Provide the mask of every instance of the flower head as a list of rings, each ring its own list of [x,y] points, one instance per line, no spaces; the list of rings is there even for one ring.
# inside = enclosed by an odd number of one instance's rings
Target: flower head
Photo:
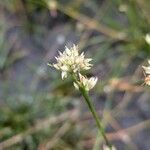
[[[146,43],[150,45],[150,34],[146,34],[145,39]]]
[[[74,46],[69,49],[68,47],[65,47],[65,51],[63,53],[59,52],[59,56],[57,57],[55,57],[57,61],[58,62],[52,65],[52,66],[58,70],[61,70],[62,72],[61,77],[62,75],[62,79],[66,78],[68,74],[69,73],[73,73],[80,72],[82,70],[87,70],[91,68],[92,64],[88,63],[93,59],[89,58],[85,58],[84,53],[79,54],[79,51],[77,46],[76,45],[72,45]]]
[[[96,84],[98,79],[99,78],[95,77],[88,78],[84,76],[79,73],[79,82],[78,80],[76,84],[74,81],[74,85],[76,89],[79,89],[79,86],[83,87],[86,91],[88,91],[93,88]]]
[[[150,85],[150,66],[147,67],[143,66],[142,66],[146,74],[145,77],[145,83],[148,85]],[[148,60],[148,64],[150,65],[150,60]],[[147,75],[147,76],[146,77],[146,75]]]

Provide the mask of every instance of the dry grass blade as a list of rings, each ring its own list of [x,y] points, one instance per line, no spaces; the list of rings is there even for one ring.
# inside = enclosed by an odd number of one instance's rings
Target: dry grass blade
[[[123,133],[126,133],[131,136],[132,136],[138,132],[145,129],[145,128],[149,128],[150,126],[150,119],[147,120],[142,122],[141,122],[135,125],[125,129],[118,130],[117,132],[113,133],[109,133],[107,134],[108,138],[112,140],[112,139],[115,140],[122,139],[123,137],[125,141],[126,136],[122,136],[125,134]],[[127,138],[126,140],[128,140]]]
[[[23,141],[23,140],[27,135],[32,134],[49,127],[51,125],[57,124],[66,120],[70,120],[73,121],[77,119],[79,114],[79,110],[75,109],[76,110],[72,110],[61,114],[62,115],[50,117],[39,121],[38,122],[36,125],[30,128],[24,132],[16,135],[0,143],[0,149],[2,149],[10,147],[13,145],[14,145]]]
[[[119,32],[108,27],[104,25],[103,25],[94,19],[92,19],[80,13],[69,7],[70,8],[59,5],[58,7],[58,11],[59,9],[60,11],[74,19],[79,21],[86,26],[91,29],[93,29],[104,34],[105,35],[111,38],[121,40],[125,40],[126,35],[124,34],[126,33],[120,32]]]
[[[121,129],[115,132],[109,133],[106,134],[106,135],[110,141],[113,140],[113,141],[116,140],[121,140],[119,139],[123,140],[121,139],[126,140],[127,140],[129,139],[125,137],[127,136],[123,134],[125,133],[129,136],[135,136],[133,135],[138,133],[138,132],[150,127],[150,119],[149,119],[145,121],[144,121],[132,126],[125,129]],[[91,136],[91,139],[89,136],[89,139],[81,141],[81,145],[86,146],[86,145],[90,146],[93,145],[94,141],[95,143],[95,137]]]
[[[111,88],[112,89],[116,89],[122,91],[136,92],[140,92],[143,91],[143,87],[137,86],[130,83],[128,77],[127,79],[123,79],[113,78],[109,81],[109,84]]]
[[[53,137],[53,138],[46,142],[48,143],[44,144],[44,146],[42,146],[42,149],[46,150],[50,150],[51,149],[57,144],[62,136],[70,129],[71,125],[69,122],[67,122],[59,128],[57,132]],[[41,150],[40,147],[39,150]]]

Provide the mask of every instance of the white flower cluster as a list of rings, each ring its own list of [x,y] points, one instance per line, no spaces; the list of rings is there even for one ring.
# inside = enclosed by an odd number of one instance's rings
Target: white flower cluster
[[[143,66],[142,66],[147,76],[145,76],[145,83],[148,85],[150,85],[150,66],[147,67]],[[150,60],[148,60],[148,64],[150,65]]]
[[[70,49],[67,47],[65,47],[65,50],[62,54],[59,50],[59,56],[57,57],[55,57],[57,61],[58,62],[52,65],[48,64],[51,66],[52,66],[58,70],[62,71],[61,75],[62,79],[67,78],[68,74],[72,73],[79,77],[79,81],[76,82],[78,83],[74,83],[75,88],[79,89],[79,86],[82,86],[88,91],[94,87],[97,81],[97,78],[95,77],[91,77],[89,80],[88,78],[83,76],[80,72],[83,70],[89,70],[92,66],[92,64],[90,64],[91,58],[85,58],[84,52],[80,54],[79,53],[78,46],[74,45]]]
[[[89,59],[85,59],[84,53],[81,53],[81,55],[79,55],[78,47],[74,45],[72,45],[74,46],[69,49],[68,47],[65,47],[65,51],[63,53],[59,52],[59,56],[57,57],[55,57],[57,61],[57,63],[52,65],[57,69],[62,71],[62,79],[66,78],[68,73],[74,72],[72,73],[80,72],[82,70],[87,70],[91,68],[92,64],[88,63],[93,59],[87,58]]]

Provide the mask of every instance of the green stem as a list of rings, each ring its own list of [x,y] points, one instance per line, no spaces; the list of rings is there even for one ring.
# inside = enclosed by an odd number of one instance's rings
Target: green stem
[[[105,134],[105,131],[102,125],[101,126],[101,122],[99,118],[93,105],[94,104],[92,104],[87,91],[85,89],[80,87],[80,90],[83,96],[86,101],[86,103],[87,103],[90,110],[95,120],[98,127],[100,133],[104,139],[106,143],[106,146],[107,144],[110,148],[111,150],[111,146],[112,147],[107,138]]]
[[[97,114],[95,109],[89,97],[88,93],[85,89],[85,88],[79,85],[77,81],[78,81],[76,76],[72,73],[73,74],[71,74],[74,81],[75,82],[78,84],[80,92],[81,92],[90,110],[95,120],[100,133],[105,141],[106,145],[109,146],[110,150],[112,150],[112,146],[109,142],[106,136],[105,131],[101,123],[100,119]]]

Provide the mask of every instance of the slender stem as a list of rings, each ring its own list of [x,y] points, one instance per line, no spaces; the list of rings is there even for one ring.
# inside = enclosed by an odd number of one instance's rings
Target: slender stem
[[[99,118],[93,105],[91,102],[90,98],[89,97],[88,93],[84,88],[80,87],[80,90],[82,94],[85,99],[87,104],[88,104],[88,106],[95,120],[98,127],[100,133],[104,139],[106,143],[110,148],[111,150],[111,146],[112,147],[107,138],[105,134],[105,131],[101,123],[100,118]]]
[[[90,110],[95,120],[100,133],[104,139],[107,146],[109,146],[110,150],[112,150],[112,146],[108,140],[105,134],[105,131],[101,123],[101,121],[97,114],[95,109],[89,97],[88,93],[85,89],[84,87],[83,89],[83,87],[79,85],[77,81],[78,81],[76,76],[72,73],[73,74],[71,74],[74,81],[74,82],[78,84],[80,92],[81,92]]]

